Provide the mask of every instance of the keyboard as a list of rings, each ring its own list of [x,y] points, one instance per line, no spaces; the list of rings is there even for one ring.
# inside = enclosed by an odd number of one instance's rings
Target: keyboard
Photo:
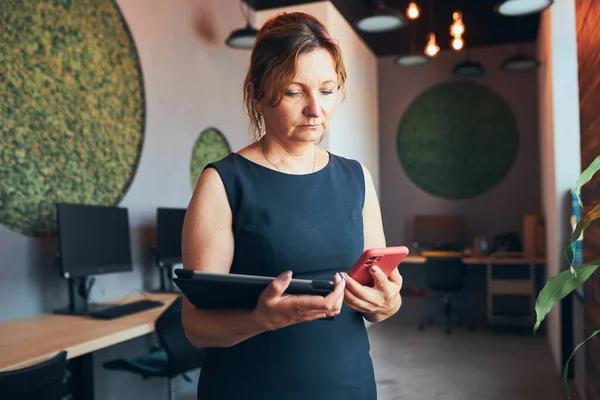
[[[164,303],[152,300],[138,300],[140,301],[131,302],[120,305],[114,305],[102,309],[91,311],[89,314],[90,317],[98,319],[114,319],[141,312],[162,306]]]

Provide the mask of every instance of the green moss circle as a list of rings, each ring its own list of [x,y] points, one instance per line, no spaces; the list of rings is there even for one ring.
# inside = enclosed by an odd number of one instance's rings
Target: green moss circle
[[[430,88],[417,97],[408,107],[399,124],[397,140],[397,150],[401,164],[409,178],[420,188],[433,195],[449,199],[462,199],[471,198],[486,192],[496,185],[510,170],[515,160],[518,147],[518,132],[516,120],[509,106],[501,96],[485,86],[470,82],[448,82]]]
[[[191,164],[191,182],[192,188],[195,188],[198,179],[205,166],[211,162],[217,161],[225,157],[231,153],[230,145],[224,135],[217,129],[212,127],[211,127],[202,131],[196,140],[192,151]]]
[[[106,205],[117,205],[126,192],[134,175],[142,149],[144,129],[144,93],[138,55],[129,31],[114,0],[23,0],[19,1],[3,1],[0,16],[0,132],[0,222],[14,231],[31,236],[52,236],[55,231],[55,202],[67,202]]]

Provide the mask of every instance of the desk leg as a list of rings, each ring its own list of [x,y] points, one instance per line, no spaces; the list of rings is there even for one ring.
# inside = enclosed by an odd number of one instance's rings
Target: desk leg
[[[70,388],[72,396],[72,400],[94,400],[93,369],[93,353],[88,353],[69,360],[69,368],[71,372]]]

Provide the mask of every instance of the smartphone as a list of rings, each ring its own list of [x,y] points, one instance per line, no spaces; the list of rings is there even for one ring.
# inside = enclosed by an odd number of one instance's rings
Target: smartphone
[[[390,276],[393,271],[409,253],[408,247],[404,246],[395,246],[397,247],[375,248],[365,250],[355,263],[349,272],[348,275],[355,280],[365,286],[373,286],[374,282],[371,273],[369,272],[369,268],[374,265],[384,272],[386,276]]]

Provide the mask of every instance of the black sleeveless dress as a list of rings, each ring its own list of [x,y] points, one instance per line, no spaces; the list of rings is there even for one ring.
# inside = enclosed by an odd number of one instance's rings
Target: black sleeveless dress
[[[232,211],[235,249],[231,273],[276,276],[289,268],[296,278],[332,279],[337,271],[347,271],[362,252],[364,245],[362,211],[365,195],[364,175],[359,162],[330,154],[330,162],[322,169],[311,174],[297,175],[282,173],[257,164],[236,153],[232,153],[220,161],[210,164],[205,168],[215,168],[223,181]],[[228,399],[234,400],[375,400],[377,396],[369,343],[363,315],[343,305],[341,313],[332,320],[319,320],[301,323],[257,335],[229,348],[209,348],[200,375],[198,387],[198,400]]]

